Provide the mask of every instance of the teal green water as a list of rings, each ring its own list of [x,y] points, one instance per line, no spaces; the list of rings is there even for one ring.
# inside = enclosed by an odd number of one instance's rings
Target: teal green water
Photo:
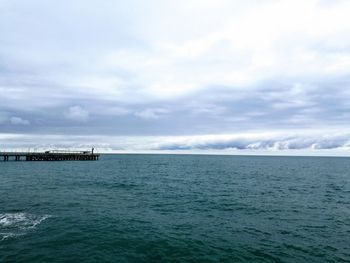
[[[0,162],[0,262],[199,262],[350,262],[350,158],[285,157],[190,156],[178,155],[103,155],[99,162]]]

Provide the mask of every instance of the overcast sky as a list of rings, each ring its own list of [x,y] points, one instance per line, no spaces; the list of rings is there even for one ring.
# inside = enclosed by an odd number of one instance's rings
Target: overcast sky
[[[90,147],[94,145],[104,151],[201,151],[217,153],[268,151],[284,154],[299,150],[313,154],[330,150],[336,154],[350,153],[350,1],[322,0],[249,1],[221,0],[130,0],[126,1],[112,0],[62,0],[58,1],[38,0],[0,0],[0,148]]]

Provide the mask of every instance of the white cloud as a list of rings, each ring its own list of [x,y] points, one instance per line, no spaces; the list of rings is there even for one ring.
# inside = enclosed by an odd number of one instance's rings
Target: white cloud
[[[350,43],[349,33],[350,29],[347,16],[350,9],[350,5],[345,3],[337,7],[325,9],[318,5],[318,1],[275,1],[264,5],[254,5],[240,14],[226,18],[225,24],[216,23],[217,27],[209,29],[199,36],[189,34],[187,38],[174,38],[174,34],[165,40],[162,33],[166,33],[169,27],[165,27],[166,23],[158,26],[159,35],[150,34],[143,36],[153,48],[151,52],[147,50],[125,50],[109,53],[100,63],[116,67],[123,67],[137,77],[136,81],[142,88],[142,94],[158,98],[171,99],[214,85],[229,86],[235,89],[239,86],[250,86],[260,81],[267,79],[286,77],[291,78],[307,78],[317,75],[325,75],[349,73],[350,53],[337,51],[346,43]],[[231,9],[240,4],[235,3],[231,5],[224,1],[219,1],[216,5],[217,9]],[[170,16],[171,24],[176,24],[177,17]],[[183,14],[189,10],[176,9]],[[190,9],[190,13],[197,12]]]
[[[90,11],[101,4],[92,0],[88,6],[81,1],[67,9],[66,21],[55,24],[51,22],[42,28],[45,34],[37,39],[40,50],[24,47],[35,59],[28,57],[26,66],[21,58],[11,53],[17,51],[10,47],[8,55],[20,67],[41,66],[48,67],[44,75],[38,74],[45,80],[57,82],[61,86],[73,86],[77,92],[71,92],[71,96],[103,98],[113,100],[134,101],[158,99],[166,99],[171,100],[214,85],[229,86],[235,89],[239,86],[251,86],[262,80],[284,77],[307,78],[319,75],[347,74],[349,72],[350,54],[347,48],[350,42],[348,16],[350,4],[344,1],[326,8],[316,0],[304,1],[266,1],[262,4],[257,1],[191,1],[169,2],[151,1],[144,5],[137,1],[129,4],[115,3],[100,7],[102,12],[91,15]],[[130,5],[135,9],[129,15],[132,19],[132,28],[124,39],[113,37],[121,34],[112,24],[131,22],[124,16],[118,16],[121,9],[131,10]],[[68,31],[63,40],[66,44],[63,48],[50,41],[49,25],[60,32]],[[63,3],[50,6],[45,5],[52,18],[60,21],[61,14],[57,11],[67,6]],[[86,56],[78,56],[73,48],[77,42],[86,44],[80,48],[96,47]],[[19,41],[11,28],[7,28],[5,38]],[[80,3],[86,7],[76,17],[75,12]],[[19,15],[15,11],[7,15],[16,22]],[[28,25],[28,33],[38,34],[36,27]],[[138,39],[137,48],[129,47],[134,39]],[[110,47],[101,46],[101,42],[110,43]],[[42,59],[43,66],[35,64]],[[76,25],[76,30],[72,29],[71,24]],[[7,9],[12,10],[9,3]],[[145,8],[150,13],[144,13]],[[22,38],[24,46],[26,40]]]
[[[73,106],[68,109],[69,110],[65,113],[65,117],[70,120],[81,122],[86,122],[89,118],[89,112],[81,107],[79,106]]]

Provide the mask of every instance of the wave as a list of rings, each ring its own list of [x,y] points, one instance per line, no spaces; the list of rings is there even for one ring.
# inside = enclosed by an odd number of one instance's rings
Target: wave
[[[15,213],[0,213],[0,241],[13,237],[16,237],[24,235],[31,229],[35,229],[39,224],[50,217],[50,215],[44,215],[40,216],[32,214],[21,212]]]

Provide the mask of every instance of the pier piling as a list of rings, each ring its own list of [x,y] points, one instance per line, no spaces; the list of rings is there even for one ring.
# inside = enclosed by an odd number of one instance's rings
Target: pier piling
[[[27,161],[94,161],[99,160],[100,155],[95,153],[93,148],[92,151],[59,151],[57,150],[41,152],[0,152],[0,159],[6,162],[11,160],[16,161],[22,161],[20,160]]]

